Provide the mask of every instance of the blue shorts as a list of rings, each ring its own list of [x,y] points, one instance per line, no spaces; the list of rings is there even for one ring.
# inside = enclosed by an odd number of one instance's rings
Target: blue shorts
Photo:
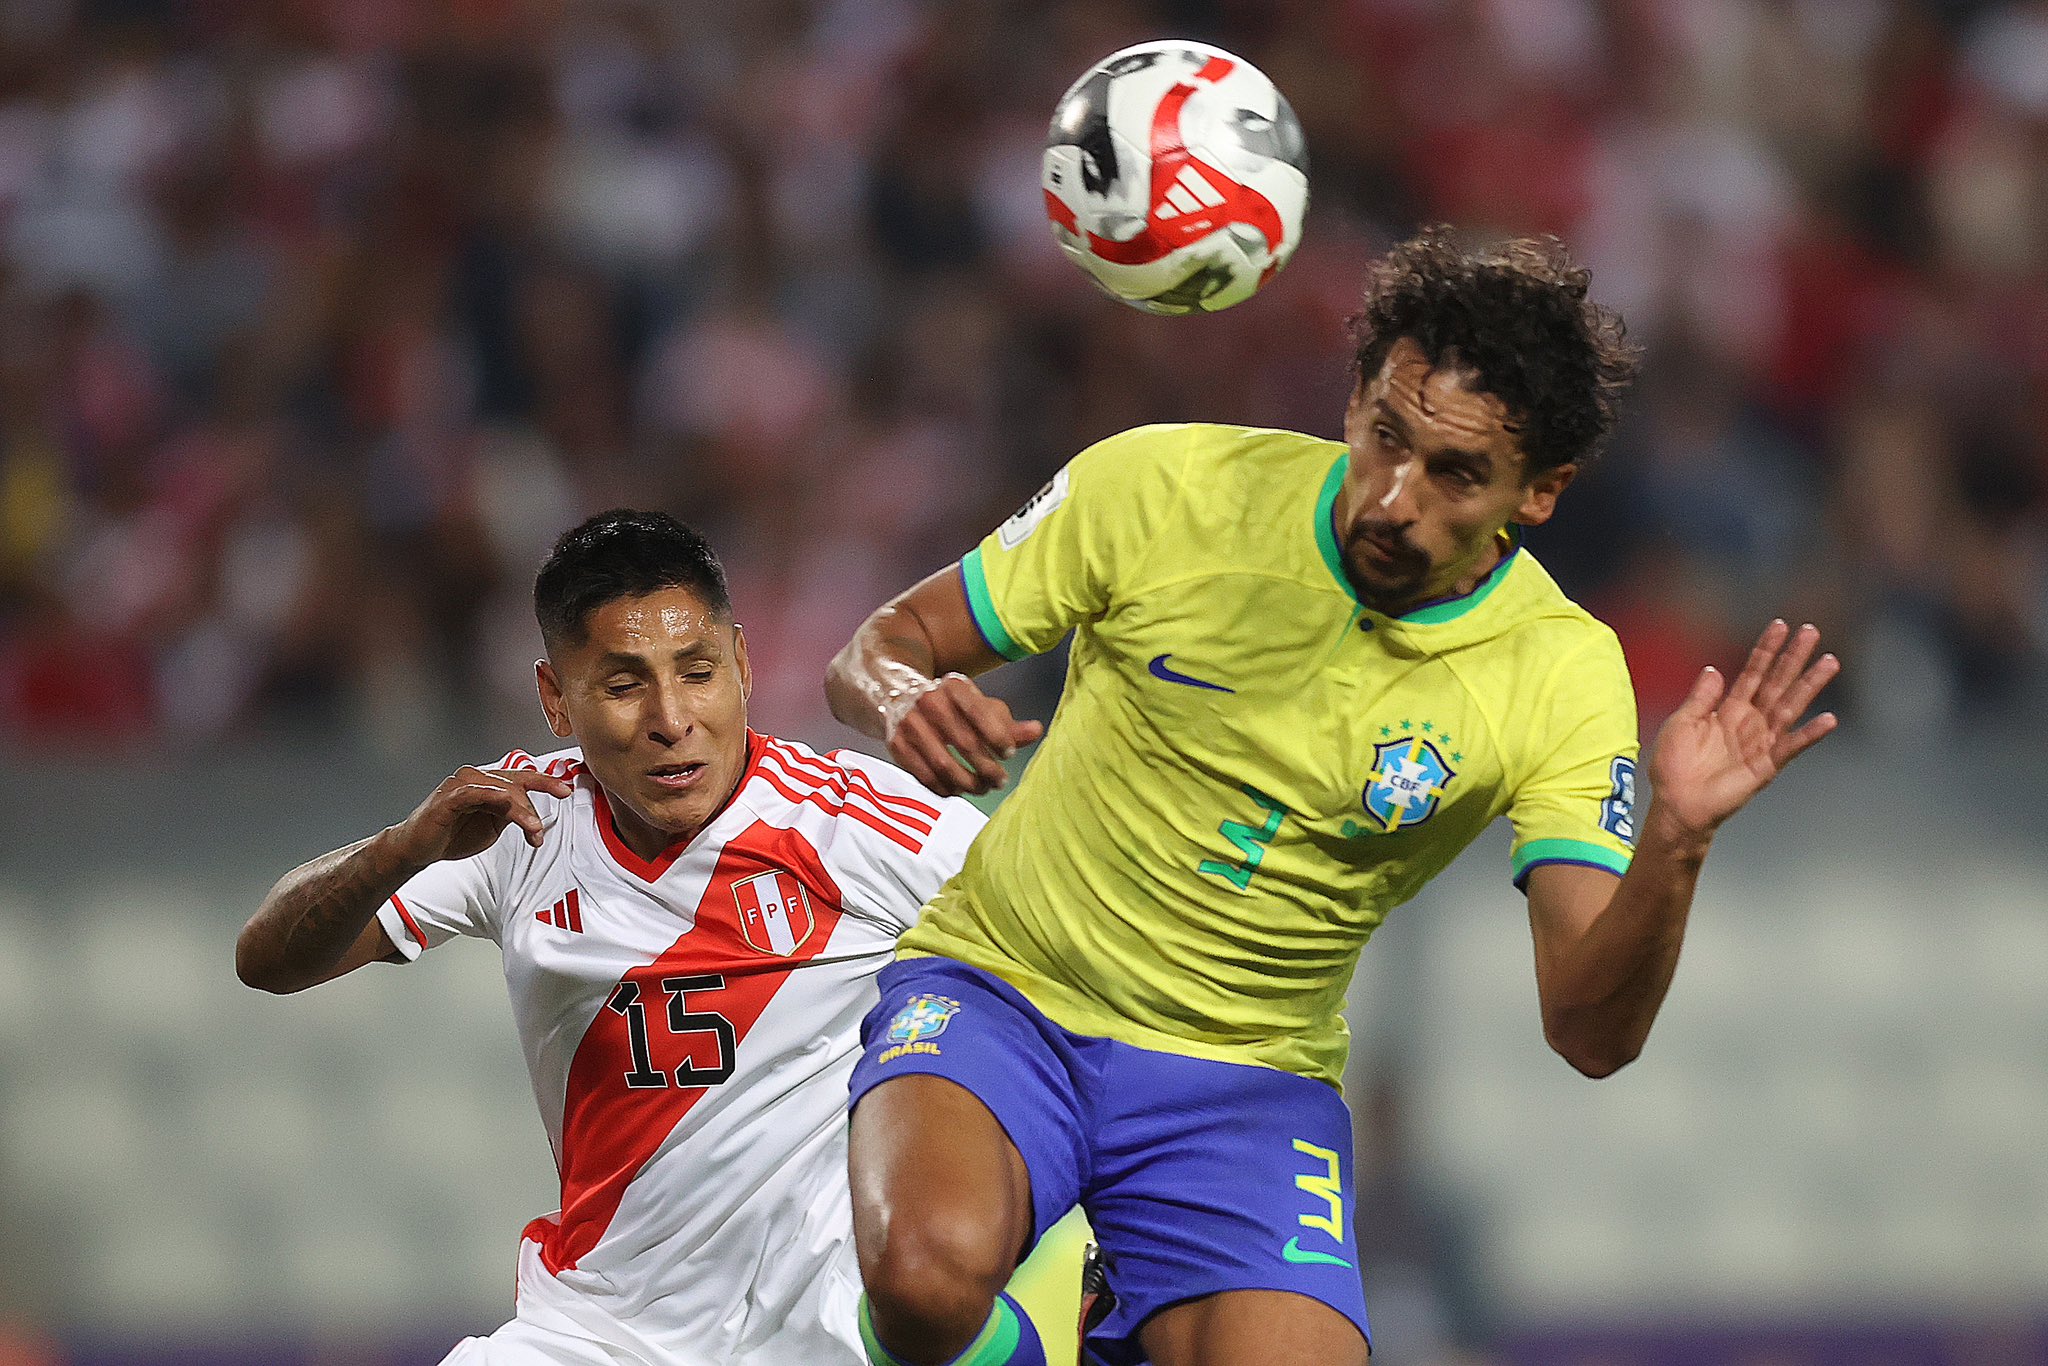
[[[1192,1058],[1066,1031],[1038,1012],[1020,992],[996,976],[943,957],[898,960],[880,973],[881,999],[863,1023],[864,1054],[851,1079],[852,1103],[893,1076],[938,1075],[965,1087],[990,1109],[1018,1149],[1030,1174],[1035,1240],[1074,1204],[1083,1207],[1107,1263],[1117,1308],[1089,1339],[1089,1348],[1110,1366],[1137,1366],[1145,1360],[1137,1332],[1150,1316],[1175,1304],[1225,1291],[1256,1289],[1296,1292],[1330,1306],[1369,1334],[1351,1215],[1354,1195],[1351,1118],[1342,1097],[1327,1084],[1269,1068]]]

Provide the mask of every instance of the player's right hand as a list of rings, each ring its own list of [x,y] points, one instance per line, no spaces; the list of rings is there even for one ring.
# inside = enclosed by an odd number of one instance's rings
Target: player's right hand
[[[574,790],[570,781],[533,770],[498,769],[486,770],[466,765],[441,782],[395,831],[398,846],[407,862],[423,867],[439,861],[470,857],[491,847],[509,824],[521,826],[529,844],[538,847],[542,840],[543,823],[529,795],[536,791],[564,799]]]
[[[1043,722],[1016,720],[1006,702],[986,695],[970,677],[956,671],[931,681],[889,716],[886,739],[892,758],[932,791],[944,796],[990,792],[1008,781],[1004,761],[1014,756],[1018,747],[1038,740],[1044,733]]]

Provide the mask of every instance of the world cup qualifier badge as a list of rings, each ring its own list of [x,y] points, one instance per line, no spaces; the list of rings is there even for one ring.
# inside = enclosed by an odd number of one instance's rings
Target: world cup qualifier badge
[[[998,529],[999,542],[1005,550],[1014,550],[1055,510],[1064,502],[1070,490],[1070,471],[1065,466]]]
[[[930,1040],[943,1033],[961,1005],[957,1000],[934,994],[922,993],[912,997],[891,1023],[886,1034],[891,1046],[882,1052],[877,1062],[886,1063],[909,1054],[938,1054],[941,1048]]]

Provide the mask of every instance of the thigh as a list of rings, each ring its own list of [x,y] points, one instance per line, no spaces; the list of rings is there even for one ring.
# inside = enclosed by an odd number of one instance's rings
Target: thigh
[[[1090,1348],[1111,1366],[1130,1366],[1147,1358],[1145,1326],[1159,1315],[1171,1349],[1179,1333],[1218,1314],[1217,1330],[1256,1334],[1279,1323],[1317,1343],[1341,1325],[1339,1336],[1362,1354],[1368,1329],[1352,1217],[1354,1186],[1350,1113],[1339,1094],[1323,1083],[1267,1068],[1216,1062],[1118,1045],[1104,1072],[1105,1116],[1096,1145],[1096,1177],[1082,1200],[1106,1256],[1117,1307],[1090,1339]],[[1176,1321],[1164,1317],[1178,1305],[1192,1308]],[[1195,1314],[1195,1303],[1213,1298],[1217,1301]]]
[[[950,1244],[977,1248],[973,1260],[1012,1266],[1022,1260],[1033,1238],[1032,1183],[1026,1162],[990,1109],[972,1092],[942,1076],[911,1073],[877,1085],[864,1096],[851,1119],[849,1160],[856,1245],[869,1256],[896,1230],[909,1226],[943,1227]],[[872,1284],[874,1266],[863,1264]]]
[[[1151,1366],[1235,1366],[1256,1361],[1261,1366],[1366,1366],[1370,1352],[1359,1327],[1343,1314],[1321,1302],[1292,1292],[1242,1290],[1219,1293],[1169,1307],[1150,1318],[1140,1330],[1140,1339]]]
[[[1067,1037],[1000,979],[946,959],[916,958],[893,964],[881,975],[881,999],[863,1026],[864,1053],[851,1080],[850,1160],[856,1229],[861,1246],[871,1248],[891,1217],[928,1218],[959,1209],[1003,1229],[1015,1259],[1077,1201],[1088,1152],[1072,1074],[1075,1057]]]

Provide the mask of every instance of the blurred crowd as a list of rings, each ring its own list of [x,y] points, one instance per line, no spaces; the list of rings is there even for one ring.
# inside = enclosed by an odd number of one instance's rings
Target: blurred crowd
[[[530,573],[554,535],[585,513],[621,503],[665,506],[702,527],[725,555],[755,654],[760,724],[829,741],[821,667],[870,606],[956,557],[1086,442],[1136,422],[1214,418],[1335,434],[1349,376],[1342,328],[1371,255],[1424,222],[1564,236],[1649,351],[1645,378],[1615,444],[1536,543],[1547,564],[1623,634],[1650,718],[1671,707],[1700,661],[1727,659],[1770,612],[1819,621],[1852,664],[1841,703],[1877,735],[1931,735],[2034,714],[2048,612],[2048,4],[1862,0],[751,0],[11,0],[0,8],[0,743],[19,748],[185,747],[272,733],[391,747],[532,723]],[[1215,318],[1154,319],[1105,301],[1056,252],[1043,217],[1036,164],[1053,101],[1084,67],[1123,44],[1168,33],[1220,42],[1263,66],[1306,127],[1314,201],[1302,252],[1261,298]]]

